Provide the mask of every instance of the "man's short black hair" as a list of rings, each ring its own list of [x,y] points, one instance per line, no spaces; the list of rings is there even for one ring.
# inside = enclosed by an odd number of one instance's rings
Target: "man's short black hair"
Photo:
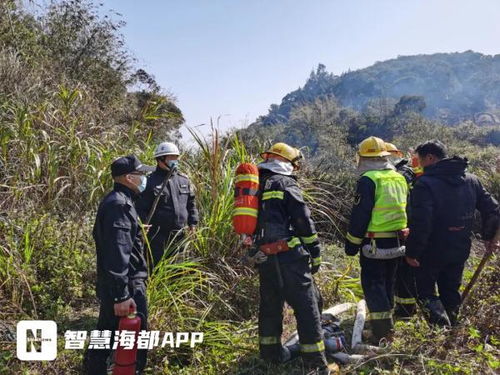
[[[447,157],[447,152],[446,147],[441,141],[437,140],[431,140],[423,143],[416,147],[415,151],[420,157],[424,157],[428,155],[434,155],[439,159],[443,159]]]

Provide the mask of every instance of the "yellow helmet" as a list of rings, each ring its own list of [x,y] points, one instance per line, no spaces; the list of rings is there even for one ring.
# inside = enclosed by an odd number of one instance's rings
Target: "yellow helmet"
[[[360,143],[358,152],[359,156],[364,157],[375,157],[390,156],[391,154],[387,151],[386,144],[382,139],[372,136],[367,138]]]
[[[392,155],[398,156],[399,157],[403,157],[403,152],[398,149],[395,145],[391,143],[385,142],[385,145],[388,152]]]
[[[303,158],[301,151],[284,143],[280,142],[273,145],[265,152],[261,153],[261,157],[265,159],[269,158],[269,154],[273,154],[278,155],[286,159],[291,162],[293,166],[297,169],[299,168],[298,162]]]

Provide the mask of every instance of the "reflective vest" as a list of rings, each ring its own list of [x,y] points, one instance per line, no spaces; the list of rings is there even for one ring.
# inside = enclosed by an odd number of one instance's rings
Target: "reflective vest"
[[[386,232],[397,231],[407,227],[407,220],[406,209],[408,190],[408,186],[404,177],[400,174],[393,170],[374,170],[363,173],[363,175],[371,179],[375,185],[375,201],[370,222],[367,231],[370,232]]]

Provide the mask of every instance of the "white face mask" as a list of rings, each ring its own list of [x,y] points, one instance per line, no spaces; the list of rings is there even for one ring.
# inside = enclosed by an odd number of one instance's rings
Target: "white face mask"
[[[140,178],[141,178],[141,182],[137,187],[139,191],[140,192],[142,193],[146,188],[147,182],[147,178],[143,175],[141,175]]]
[[[169,169],[173,169],[178,167],[179,162],[176,158],[175,160],[169,160],[166,162],[166,166],[167,165]]]
[[[281,174],[284,175],[291,175],[293,172],[294,168],[292,164],[290,162],[280,161],[276,159],[269,159],[264,162],[259,164],[258,167],[260,169],[267,169],[275,173]]]
[[[147,182],[147,180],[146,176],[142,175],[128,175],[131,176],[138,177],[140,178],[140,182],[137,186],[136,183],[131,179],[129,179],[130,182],[135,185],[140,193],[142,193],[146,188]]]

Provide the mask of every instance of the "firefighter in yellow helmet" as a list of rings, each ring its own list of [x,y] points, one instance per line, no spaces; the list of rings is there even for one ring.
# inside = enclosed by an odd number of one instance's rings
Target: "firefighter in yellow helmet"
[[[281,362],[301,354],[306,367],[313,370],[315,374],[329,374],[325,356],[320,317],[321,312],[318,303],[318,293],[313,283],[312,274],[317,272],[321,264],[320,245],[310,211],[303,198],[301,190],[293,173],[300,168],[301,151],[284,143],[277,143],[261,154],[264,161],[258,165],[260,178],[260,200],[255,241],[257,253],[260,285],[259,322],[259,345],[261,358],[270,362]],[[284,347],[281,343],[283,309],[285,300],[293,309],[296,316],[300,345]]]
[[[377,342],[388,335],[393,327],[392,315],[394,279],[399,258],[404,254],[404,248],[399,241],[400,230],[407,228],[406,202],[407,203],[408,186],[403,176],[396,172],[393,166],[388,159],[390,155],[383,140],[376,137],[369,137],[359,144],[357,171],[360,177],[357,183],[355,200],[351,215],[348,233],[346,237],[345,250],[347,255],[353,256],[360,252],[361,275],[362,287],[370,314],[373,337]]]

